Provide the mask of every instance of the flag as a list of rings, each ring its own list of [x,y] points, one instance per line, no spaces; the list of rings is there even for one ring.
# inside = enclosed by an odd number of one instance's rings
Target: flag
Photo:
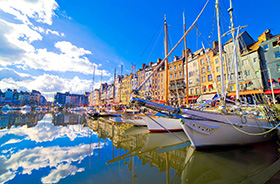
[[[152,93],[152,85],[150,83],[150,90]]]

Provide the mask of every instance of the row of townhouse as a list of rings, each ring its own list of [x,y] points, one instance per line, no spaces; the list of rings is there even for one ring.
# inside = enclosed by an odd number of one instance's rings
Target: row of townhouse
[[[88,98],[89,94],[90,93],[86,92],[83,94],[82,95],[78,94],[70,94],[70,92],[60,93],[62,92],[58,92],[54,94],[54,104],[56,105],[73,106],[88,106],[88,102],[89,102]]]
[[[38,91],[37,90],[33,90],[30,92],[25,91],[27,92],[20,91],[19,93],[16,89],[10,90],[12,89],[8,89],[4,92],[3,93],[0,89],[0,104],[4,104],[23,105],[28,105],[26,104],[33,105],[45,105],[47,102],[46,98]]]
[[[165,68],[164,64],[150,77],[142,87],[139,92],[142,97],[147,98],[160,103],[167,103],[173,105],[179,104],[184,105],[211,99],[217,94],[221,94],[221,79],[224,78],[227,95],[230,98],[235,99],[236,94],[237,80],[240,92],[240,98],[249,103],[253,103],[257,99],[261,99],[260,94],[265,94],[279,103],[280,97],[280,34],[273,36],[268,29],[260,35],[256,41],[245,31],[239,34],[238,39],[238,43],[235,48],[232,38],[223,45],[222,59],[223,57],[223,76],[221,76],[221,68],[219,58],[218,42],[214,40],[212,48],[202,49],[192,52],[188,49],[183,52],[182,56],[174,56],[173,60],[167,64],[168,76],[166,76]],[[96,89],[90,96],[90,105],[111,104],[128,104],[132,90],[139,87],[147,78],[159,64],[161,60],[159,59],[154,63],[150,62],[149,65],[143,64],[139,70],[123,77],[120,76],[116,77],[112,85],[102,84],[100,89]],[[238,77],[235,77],[235,71],[233,61],[233,56],[234,50],[237,50],[238,73]]]

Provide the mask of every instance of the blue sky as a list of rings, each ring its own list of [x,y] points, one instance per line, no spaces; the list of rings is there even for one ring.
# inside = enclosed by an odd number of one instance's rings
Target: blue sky
[[[109,0],[98,1],[94,0],[82,0],[78,1],[70,0],[0,0],[0,88],[3,92],[8,88],[29,91],[33,89],[40,91],[50,100],[55,92],[61,92],[82,93],[91,89],[93,67],[96,66],[95,79],[95,87],[99,87],[101,72],[103,76],[102,80],[110,83],[113,79],[114,69],[120,74],[120,65],[124,66],[123,74],[129,73],[132,63],[136,64],[136,69],[140,68],[142,63],[155,62],[157,58],[164,58],[164,41],[163,25],[164,15],[167,14],[169,48],[174,46],[183,34],[182,17],[184,11],[186,19],[186,28],[190,26],[202,8],[206,1],[177,0],[169,1],[165,0],[141,1],[137,0],[133,1],[123,0],[119,1]],[[271,29],[272,33],[275,35],[280,33],[279,17],[278,10],[280,6],[280,0],[269,0],[265,1],[257,0],[232,0],[234,8],[234,22],[236,26],[250,25],[245,29],[256,41],[259,35],[267,29]],[[215,0],[210,0],[208,5],[197,26],[201,34],[195,28],[187,37],[187,45],[193,52],[201,48],[202,41],[206,47],[212,47],[212,43],[216,39],[216,25],[214,13]],[[222,32],[228,31],[229,17],[226,11],[230,5],[228,0],[221,0],[220,4],[221,8]],[[182,43],[172,56],[181,54],[184,47]],[[231,37],[223,37],[224,42]]]

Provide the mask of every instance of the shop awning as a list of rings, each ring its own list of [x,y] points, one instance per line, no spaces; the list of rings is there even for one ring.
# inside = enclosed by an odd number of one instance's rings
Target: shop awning
[[[280,83],[280,78],[278,78],[278,83]]]
[[[204,86],[203,85],[202,90],[206,89],[206,86]]]
[[[273,93],[276,94],[280,94],[280,89],[273,89]],[[266,90],[265,93],[266,95],[271,94],[272,94],[272,90]]]
[[[212,83],[211,85],[208,85],[208,89],[212,88],[213,87]]]
[[[240,95],[246,95],[255,94],[259,94],[263,93],[263,89],[258,89],[256,90],[242,91],[239,92]],[[231,93],[227,93],[227,96],[236,96],[236,92],[229,92]]]
[[[200,96],[191,96],[193,97],[188,97],[188,100],[195,100]]]
[[[215,93],[213,94],[209,94],[201,95],[197,100],[197,102],[200,102],[205,101],[212,100],[216,94]]]
[[[274,82],[274,79],[269,79],[268,82]]]

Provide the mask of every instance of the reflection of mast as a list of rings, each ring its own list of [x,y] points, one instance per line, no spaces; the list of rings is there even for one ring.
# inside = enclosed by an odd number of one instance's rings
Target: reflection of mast
[[[167,152],[165,153],[166,161],[166,183],[169,184],[170,182],[169,183],[170,179],[169,174],[170,176],[169,169],[169,152]]]
[[[92,139],[92,134],[91,134],[91,131],[89,127],[88,130],[90,131],[90,137],[89,137],[90,138],[90,144],[89,144],[89,170],[91,169],[91,150],[93,149],[91,148],[91,139]],[[90,127],[91,127],[91,123],[90,123]],[[90,121],[91,122],[91,121]]]

